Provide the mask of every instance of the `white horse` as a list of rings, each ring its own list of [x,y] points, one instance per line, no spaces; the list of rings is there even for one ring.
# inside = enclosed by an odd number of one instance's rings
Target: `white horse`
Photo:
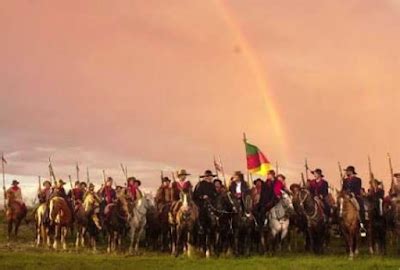
[[[129,253],[133,253],[133,248],[136,254],[138,253],[139,247],[139,243],[145,228],[147,221],[146,215],[151,206],[151,199],[146,195],[138,199],[137,199],[133,206],[132,211],[130,211],[129,223],[130,229],[130,236],[131,240],[129,249]]]
[[[288,233],[290,220],[290,215],[294,210],[294,209],[290,195],[283,191],[282,192],[282,196],[278,203],[270,210],[268,215],[269,227],[271,236],[273,243],[273,250],[275,250],[276,243],[278,242],[280,248],[282,243]]]

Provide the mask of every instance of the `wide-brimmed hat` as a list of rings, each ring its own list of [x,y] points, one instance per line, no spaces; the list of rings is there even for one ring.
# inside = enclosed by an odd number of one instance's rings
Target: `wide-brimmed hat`
[[[322,177],[324,177],[323,173],[321,169],[318,168],[310,172],[314,175],[316,174],[316,173]]]
[[[62,186],[66,184],[66,182],[65,182],[61,179],[59,179],[57,183],[57,184]]]
[[[259,182],[263,183],[263,180],[260,178],[258,178],[254,180],[253,183],[254,185],[258,184],[256,183]]]
[[[206,170],[204,173],[204,175],[200,176],[200,178],[211,177],[215,177],[218,175],[214,175],[211,170]]]
[[[184,176],[189,176],[190,174],[184,169],[180,169],[182,170],[179,170],[177,174],[179,178],[179,176],[181,176],[186,175]]]
[[[92,183],[89,183],[89,189],[91,189],[95,187],[96,186]],[[86,183],[85,182],[85,184],[86,184]]]
[[[113,178],[112,177],[108,177],[106,181],[107,182],[113,182]]]
[[[397,178],[400,177],[400,173],[395,173],[394,176],[395,177]]]
[[[379,181],[378,179],[374,179],[369,181],[370,183],[374,183],[379,186],[380,185],[382,184],[382,181]]]
[[[352,172],[353,174],[357,174],[355,170],[355,167],[353,166],[349,166],[343,170],[346,172]]]
[[[136,179],[136,177],[131,176],[133,177],[128,177],[127,180],[127,182],[131,181],[135,181]]]
[[[223,184],[221,180],[217,178],[218,179],[214,179],[213,182],[213,184],[217,183],[218,181],[222,186]]]
[[[267,174],[271,174],[275,175],[276,174],[275,170],[272,169],[268,171]]]
[[[171,182],[171,180],[167,177],[163,177],[162,180],[163,184],[165,182]]]
[[[75,181],[74,185],[77,186],[75,185],[80,185],[81,183],[81,182],[77,180],[78,181]]]
[[[137,183],[139,187],[140,185],[141,187],[141,181],[137,179],[133,180],[135,184],[136,183]]]
[[[15,180],[13,180],[12,183],[12,185],[18,185],[19,183],[19,181]]]

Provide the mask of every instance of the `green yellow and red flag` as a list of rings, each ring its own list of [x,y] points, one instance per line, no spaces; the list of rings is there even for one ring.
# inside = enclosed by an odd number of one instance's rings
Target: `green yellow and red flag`
[[[251,173],[258,174],[264,176],[266,176],[268,172],[272,167],[270,162],[267,158],[260,150],[257,146],[250,144],[245,141],[246,154],[247,158],[247,167],[249,172]]]

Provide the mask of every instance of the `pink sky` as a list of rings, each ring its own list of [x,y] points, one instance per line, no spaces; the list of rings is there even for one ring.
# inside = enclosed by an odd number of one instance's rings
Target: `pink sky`
[[[244,130],[251,142],[259,146],[274,163],[278,159],[282,171],[289,176],[289,182],[298,181],[304,158],[308,157],[311,166],[321,167],[334,185],[338,184],[337,162],[356,165],[362,177],[367,178],[367,154],[371,155],[376,175],[389,185],[386,153],[391,151],[395,166],[400,169],[400,143],[399,136],[400,66],[398,49],[400,45],[400,2],[395,0],[299,1],[234,0],[154,1],[31,1],[6,1],[0,11],[0,31],[2,38],[0,45],[0,133],[0,148],[9,160],[7,182],[15,175],[22,177],[25,186],[34,187],[37,175],[47,176],[47,158],[52,154],[56,172],[61,178],[74,173],[74,165],[78,160],[83,170],[89,165],[93,180],[100,184],[103,167],[114,177],[122,179],[119,163],[125,163],[131,173],[143,179],[144,186],[152,189],[158,185],[159,171],[186,168],[192,172],[194,182],[200,173],[211,166],[213,154],[220,154],[228,172],[244,168],[244,148],[241,139]],[[267,83],[268,93],[278,113],[285,138],[277,138],[255,77],[255,73],[248,58],[249,53],[258,61],[258,71]],[[246,46],[236,39],[239,33],[245,39]],[[226,16],[235,24],[236,29],[227,23]],[[282,149],[282,139],[288,147]]]

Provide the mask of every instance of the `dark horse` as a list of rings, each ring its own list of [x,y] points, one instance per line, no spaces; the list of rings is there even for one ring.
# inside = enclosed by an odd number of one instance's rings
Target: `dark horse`
[[[227,193],[223,193],[219,195],[215,199],[213,212],[215,219],[216,223],[216,227],[214,232],[215,234],[214,251],[217,256],[223,253],[227,253],[232,244],[233,228],[232,223],[233,205],[229,199]]]
[[[120,194],[115,202],[107,205],[104,211],[104,228],[107,233],[107,252],[109,253],[116,250],[120,249],[122,242],[122,237],[126,231],[126,227],[129,214],[128,204],[127,199],[125,194]]]
[[[379,198],[376,193],[368,195],[364,197],[364,205],[366,213],[366,220],[367,238],[369,249],[370,254],[379,253],[386,254],[386,220],[383,214],[383,199]]]
[[[249,257],[251,247],[252,233],[254,229],[255,223],[255,219],[252,212],[252,207],[253,203],[250,195],[247,195],[242,198],[237,198],[233,197],[229,192],[228,194],[229,198],[233,205],[233,209],[234,213],[232,216],[233,236],[234,244],[234,252],[236,256],[243,254]]]
[[[321,254],[323,253],[327,232],[328,234],[327,218],[324,213],[323,209],[322,202],[317,199],[313,198],[311,194],[308,189],[304,188],[294,189],[293,199],[293,203],[295,207],[297,214],[304,217],[303,221],[306,221],[306,238],[309,242],[309,245],[312,251],[316,254]]]

